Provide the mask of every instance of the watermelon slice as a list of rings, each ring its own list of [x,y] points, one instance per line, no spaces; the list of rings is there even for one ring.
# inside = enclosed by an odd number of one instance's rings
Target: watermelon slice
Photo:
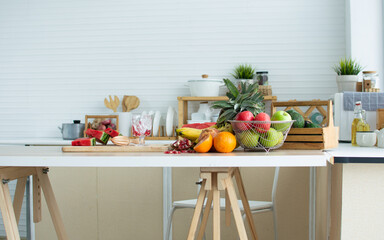
[[[96,139],[94,138],[79,138],[77,139],[72,141],[72,146],[95,146],[96,144]]]
[[[108,143],[110,137],[111,136],[106,133],[105,132],[92,129],[87,129],[86,131],[86,135],[96,138],[96,142],[97,141],[105,145]]]
[[[105,134],[106,133],[112,137],[112,138],[117,136],[122,135],[117,131],[112,129],[112,128],[108,128],[105,130]]]
[[[216,124],[216,122],[208,122],[204,123],[197,123],[189,124],[185,124],[182,126],[183,128],[186,127],[198,129],[203,129],[208,128]]]

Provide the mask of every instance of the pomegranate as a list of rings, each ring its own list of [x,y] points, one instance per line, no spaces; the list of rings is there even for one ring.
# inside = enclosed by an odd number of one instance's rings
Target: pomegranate
[[[187,150],[191,148],[193,144],[189,139],[183,138],[185,139],[180,139],[174,142],[171,146],[174,150],[183,151],[183,150]]]

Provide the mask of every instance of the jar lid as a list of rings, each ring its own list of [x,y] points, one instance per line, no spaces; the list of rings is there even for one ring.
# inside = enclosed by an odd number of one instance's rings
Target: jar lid
[[[190,82],[218,82],[222,83],[224,81],[220,79],[210,79],[208,78],[208,74],[203,74],[201,79],[194,79],[187,81]]]
[[[378,72],[376,71],[364,71],[361,73],[366,74],[373,74]]]
[[[257,72],[255,73],[257,74],[268,74],[268,71],[259,71]]]

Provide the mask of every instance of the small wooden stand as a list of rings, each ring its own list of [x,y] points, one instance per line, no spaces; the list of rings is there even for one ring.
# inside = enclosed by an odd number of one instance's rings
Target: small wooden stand
[[[8,240],[20,240],[20,237],[18,229],[18,224],[19,220],[28,176],[33,175],[33,210],[34,222],[36,223],[41,221],[41,189],[43,190],[47,205],[59,240],[65,240],[69,239],[65,230],[61,215],[58,207],[48,175],[48,168],[38,167],[0,167],[0,208],[3,218],[4,225],[7,237]],[[14,197],[13,206],[8,185],[8,181],[17,179],[17,184]]]
[[[187,240],[194,240],[200,216],[204,206],[204,201],[207,194],[208,196],[203,215],[199,232],[197,238],[199,240],[203,238],[212,204],[213,212],[213,240],[220,240],[220,191],[225,190],[226,202],[225,200],[226,206],[225,214],[226,220],[226,225],[230,226],[230,217],[231,207],[233,213],[240,240],[246,240],[248,239],[241,213],[232,179],[234,175],[236,180],[239,192],[247,219],[251,230],[253,240],[258,240],[248,200],[244,188],[240,172],[238,167],[204,167],[200,169],[200,177],[203,179],[201,188],[198,197]]]

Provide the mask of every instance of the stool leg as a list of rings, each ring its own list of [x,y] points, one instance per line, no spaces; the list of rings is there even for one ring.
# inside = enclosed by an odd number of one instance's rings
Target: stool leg
[[[235,190],[232,181],[233,180],[229,177],[223,180],[223,184],[226,188],[228,192],[228,196],[232,207],[232,210],[234,217],[240,240],[248,240],[243,220],[242,219],[240,209],[238,204]]]
[[[218,173],[212,173],[212,182],[213,202],[213,240],[220,240],[220,192],[218,188],[218,184],[217,179],[218,181],[217,174]]]
[[[4,225],[7,237],[8,240],[20,240],[20,236],[18,230],[16,219],[14,211],[8,186],[8,185],[9,184],[0,182],[0,209],[2,213]]]
[[[247,219],[250,226],[253,239],[256,240],[258,239],[256,232],[252,215],[247,197],[245,191],[239,168],[236,168],[234,173],[238,188],[239,192],[243,205],[245,214],[246,214]]]
[[[210,191],[209,192],[205,208],[203,215],[203,217],[201,223],[200,229],[197,238],[197,240],[202,240],[204,236],[204,234],[206,227],[210,211],[212,203],[213,197],[213,193],[214,192]]]
[[[21,212],[22,205],[27,181],[27,177],[23,177],[25,178],[21,178],[17,179],[17,183],[15,192],[14,197],[13,206],[17,223],[19,223],[20,216]]]
[[[67,240],[68,238],[64,226],[60,212],[56,201],[50,181],[48,177],[47,173],[43,173],[43,168],[37,168],[37,173],[42,188],[51,217],[59,240]]]
[[[200,215],[203,208],[206,192],[205,188],[206,180],[204,179],[201,186],[200,191],[198,196],[194,213],[190,227],[188,235],[187,240],[192,240],[195,238],[195,234],[197,229],[198,224]]]
[[[225,218],[226,226],[228,227],[230,226],[231,218],[231,209],[230,202],[227,190],[225,190]]]
[[[33,177],[33,219],[34,223],[36,223],[40,222],[42,218],[41,209],[41,191],[40,180],[37,174],[34,174]]]

